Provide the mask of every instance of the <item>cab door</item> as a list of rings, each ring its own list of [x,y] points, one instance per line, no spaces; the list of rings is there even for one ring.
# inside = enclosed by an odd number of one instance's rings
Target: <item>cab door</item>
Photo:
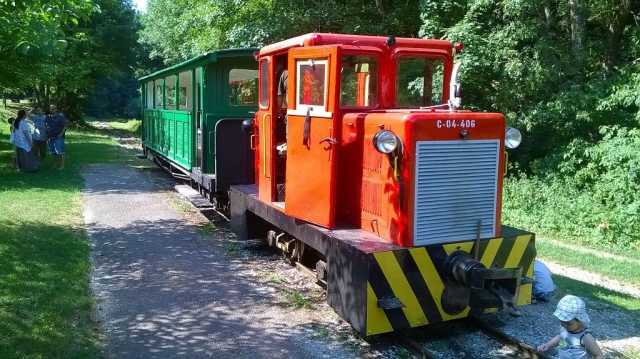
[[[292,216],[331,229],[335,224],[335,213],[337,150],[341,127],[338,122],[337,103],[338,74],[337,67],[339,48],[334,46],[290,49],[288,67],[289,80],[288,86],[287,137],[286,184],[285,213]]]
[[[256,179],[258,186],[258,199],[269,204],[274,200],[275,194],[275,184],[272,179],[274,176],[272,162],[274,159],[273,136],[275,104],[274,105],[275,87],[272,83],[272,75],[273,69],[271,57],[265,57],[259,60],[259,107],[256,113],[254,122],[257,134],[257,139],[255,138],[256,134],[252,138],[251,145],[255,152],[255,157]]]

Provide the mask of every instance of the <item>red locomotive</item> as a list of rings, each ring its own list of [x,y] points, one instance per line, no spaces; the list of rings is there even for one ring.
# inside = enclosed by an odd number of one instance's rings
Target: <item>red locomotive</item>
[[[460,89],[454,57],[463,47],[441,40],[314,33],[304,35],[264,47],[258,52],[259,86],[259,108],[255,117],[251,145],[255,152],[255,185],[232,186],[229,194],[233,229],[243,238],[268,230],[269,241],[298,260],[312,253],[319,278],[327,283],[329,304],[359,332],[370,335],[464,317],[471,312],[483,312],[529,304],[535,247],[532,233],[500,225],[501,197],[506,161],[505,149],[517,147],[521,133],[506,126],[503,114],[470,112],[460,109]]]

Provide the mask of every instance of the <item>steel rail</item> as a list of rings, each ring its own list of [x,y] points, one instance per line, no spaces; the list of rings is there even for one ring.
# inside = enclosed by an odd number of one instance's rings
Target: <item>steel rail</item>
[[[551,357],[539,352],[532,346],[518,339],[487,323],[487,322],[476,316],[469,316],[469,321],[484,333],[489,336],[495,339],[501,343],[515,349],[519,359],[520,358],[545,359],[551,359]]]

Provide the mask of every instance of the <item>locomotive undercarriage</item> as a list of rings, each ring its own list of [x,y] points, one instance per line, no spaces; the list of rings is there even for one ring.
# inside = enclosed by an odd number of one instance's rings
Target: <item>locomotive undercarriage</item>
[[[241,239],[265,238],[271,246],[279,248],[289,262],[302,262],[307,267],[315,267],[318,281],[326,284],[328,303],[359,332],[367,336],[466,317],[471,314],[506,309],[515,313],[515,306],[529,304],[531,296],[531,281],[535,251],[534,234],[504,226],[502,237],[432,245],[422,247],[406,248],[384,242],[374,235],[359,229],[339,229],[331,230],[298,220],[258,200],[255,185],[231,186],[229,198],[231,206],[231,226]]]

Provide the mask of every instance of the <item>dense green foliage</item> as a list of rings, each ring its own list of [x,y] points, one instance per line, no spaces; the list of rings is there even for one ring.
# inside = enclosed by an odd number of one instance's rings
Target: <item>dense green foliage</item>
[[[167,64],[172,64],[216,48],[258,46],[310,32],[334,32],[364,34],[394,34],[400,36],[417,36],[419,28],[418,0],[396,1],[375,1],[357,0],[351,1],[329,0],[325,1],[283,0],[222,0],[214,1],[192,0],[149,0],[148,11],[143,18],[144,27],[141,33],[141,41],[149,46],[152,57],[160,58]]]
[[[149,0],[148,12],[139,19],[129,0],[41,0],[15,1],[0,0],[0,91],[32,93],[41,103],[57,102],[77,116],[83,108],[93,115],[132,115],[137,109],[134,76],[217,48],[258,46],[313,31],[445,38],[464,43],[463,64],[464,104],[471,109],[504,112],[510,124],[522,130],[525,138],[521,147],[510,154],[513,164],[506,186],[504,217],[508,223],[535,229],[543,233],[615,245],[638,245],[638,177],[633,175],[637,169],[637,129],[640,123],[640,2],[627,0],[441,0],[377,1],[241,0]]]
[[[256,46],[313,31],[337,32],[444,38],[463,42],[466,50],[462,53],[464,98],[466,106],[472,109],[505,113],[510,124],[522,130],[525,139],[521,147],[510,154],[513,164],[506,184],[504,217],[507,223],[533,229],[546,234],[609,245],[640,247],[640,194],[638,126],[640,122],[640,3],[627,0],[506,0],[465,0],[373,1],[237,0],[204,1],[200,0],[150,0],[148,13],[143,16],[141,40],[149,49],[152,56],[171,64],[215,48],[241,46]]]
[[[137,58],[141,53],[137,40],[138,20],[129,0],[38,0],[14,1],[0,0],[0,94],[22,97],[30,96],[41,106],[56,103],[74,119],[79,119],[88,102],[95,106],[108,102],[112,112],[123,113],[135,103],[136,87],[132,84]],[[124,97],[125,101],[111,101],[103,96],[100,90],[106,87]]]

